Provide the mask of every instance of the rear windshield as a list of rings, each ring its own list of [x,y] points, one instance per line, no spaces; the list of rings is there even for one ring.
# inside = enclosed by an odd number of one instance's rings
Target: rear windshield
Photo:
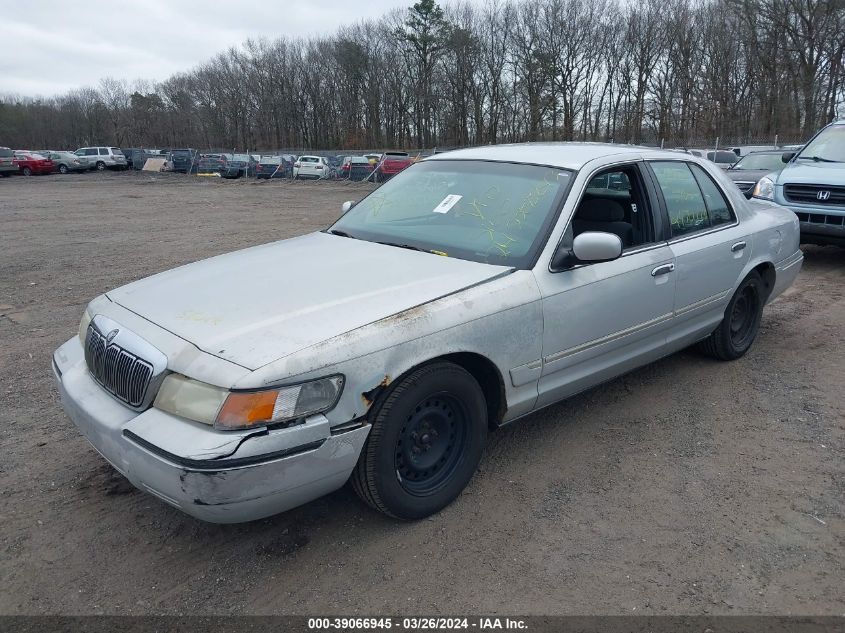
[[[320,162],[318,157],[304,156],[299,159],[301,163],[302,162],[311,163],[315,163]]]
[[[270,156],[266,157],[261,157],[260,163],[266,165],[280,165],[282,160],[281,157],[275,156]]]
[[[727,163],[732,164],[736,162],[738,158],[736,154],[730,151],[722,151],[712,152],[712,151],[707,153],[707,158],[712,161],[718,163]]]
[[[14,153],[11,149],[5,148],[0,148],[0,157],[6,158],[10,157],[14,157]]]

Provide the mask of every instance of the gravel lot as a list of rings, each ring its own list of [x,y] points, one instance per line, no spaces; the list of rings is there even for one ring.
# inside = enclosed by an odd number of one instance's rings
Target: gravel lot
[[[277,517],[244,525],[218,526],[199,522],[134,489],[96,454],[62,413],[50,368],[51,351],[75,333],[84,304],[93,296],[126,282],[193,260],[322,228],[338,215],[341,202],[363,196],[370,184],[224,181],[165,174],[109,173],[0,180],[0,477],[0,614],[454,613],[845,614],[845,356],[841,342],[845,324],[845,250],[807,246],[805,268],[793,289],[766,309],[759,338],[746,358],[725,365],[686,351],[536,414],[518,425],[493,433],[480,469],[463,495],[439,515],[417,523],[396,523],[369,510],[347,489]]]

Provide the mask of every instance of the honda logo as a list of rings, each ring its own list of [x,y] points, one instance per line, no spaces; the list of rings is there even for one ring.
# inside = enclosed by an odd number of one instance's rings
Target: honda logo
[[[826,201],[830,198],[831,192],[827,190],[822,190],[817,193],[817,199],[820,201]]]

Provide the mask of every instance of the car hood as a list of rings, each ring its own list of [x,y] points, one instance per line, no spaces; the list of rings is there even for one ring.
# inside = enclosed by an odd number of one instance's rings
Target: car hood
[[[773,172],[769,170],[727,170],[726,173],[731,180],[735,182],[757,182],[763,177]]]
[[[322,233],[315,233],[199,261],[143,279],[106,293],[111,300],[197,346],[201,350],[252,370],[305,348],[405,310],[508,273],[513,268],[477,263]]]
[[[813,184],[845,184],[845,163],[814,162],[807,160],[799,160],[791,163],[781,171],[778,180],[778,184],[792,183]]]

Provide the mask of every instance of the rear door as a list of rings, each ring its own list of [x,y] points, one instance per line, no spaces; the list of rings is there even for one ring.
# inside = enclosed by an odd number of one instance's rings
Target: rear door
[[[664,161],[650,162],[667,217],[670,230],[669,246],[675,259],[677,281],[674,306],[675,318],[669,337],[670,347],[682,347],[698,340],[713,330],[721,320],[730,297],[751,254],[751,239],[718,183],[699,165],[685,161]]]

